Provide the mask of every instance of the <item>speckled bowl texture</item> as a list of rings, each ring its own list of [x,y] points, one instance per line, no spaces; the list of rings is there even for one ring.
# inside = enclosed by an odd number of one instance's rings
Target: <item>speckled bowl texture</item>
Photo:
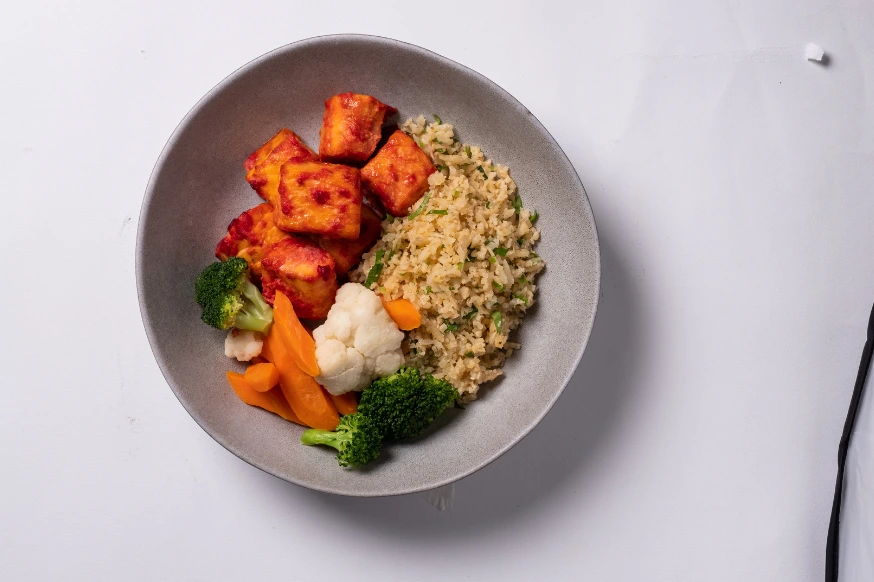
[[[382,496],[422,491],[453,482],[485,466],[522,439],[552,407],[572,375],[584,351],[595,318],[600,282],[599,246],[592,212],[580,179],[562,150],[538,120],[512,96],[478,73],[422,48],[389,39],[359,35],[337,35],[314,38],[288,45],[256,59],[230,75],[197,103],[173,133],[157,162],[148,185],[140,217],[136,261],[139,300],[145,328],[159,366],[182,405],[208,434],[238,457],[282,479],[316,490],[354,496]],[[548,265],[538,280],[537,302],[514,337],[524,346],[505,364],[504,377],[480,389],[480,399],[464,408],[449,409],[424,435],[412,441],[387,445],[379,461],[363,469],[339,468],[332,449],[302,446],[299,441],[303,428],[241,402],[226,382],[225,370],[244,368],[223,355],[224,333],[202,324],[194,297],[194,282],[201,269],[214,260],[214,249],[232,218],[261,201],[244,179],[243,160],[283,126],[294,130],[316,149],[325,99],[345,90],[369,94],[399,109],[398,121],[412,116],[436,114],[455,127],[460,141],[480,145],[490,158],[508,166],[527,207],[539,210],[542,239],[537,249]]]

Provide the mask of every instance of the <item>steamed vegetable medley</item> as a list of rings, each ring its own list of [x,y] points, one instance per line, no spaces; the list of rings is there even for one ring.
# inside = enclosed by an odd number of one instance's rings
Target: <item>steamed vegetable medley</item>
[[[386,226],[398,220],[415,220],[430,197],[435,175],[449,170],[434,162],[433,153],[402,130],[384,133],[383,122],[397,110],[368,95],[344,93],[326,100],[318,154],[290,129],[281,130],[245,160],[246,179],[264,202],[239,214],[215,249],[218,261],[203,269],[196,281],[195,297],[202,310],[202,321],[226,332],[225,355],[248,364],[244,373],[226,372],[231,387],[242,401],[309,428],[301,437],[302,444],[334,447],[339,465],[353,468],[376,460],[385,441],[400,441],[419,435],[462,395],[436,368],[416,367],[409,334],[423,326],[422,305],[415,293],[391,293],[380,282],[397,244],[387,253],[380,248],[360,276],[362,257],[386,234]],[[450,211],[431,210],[428,217],[440,218]],[[491,312],[501,314],[497,301]],[[507,339],[498,338],[502,350]]]

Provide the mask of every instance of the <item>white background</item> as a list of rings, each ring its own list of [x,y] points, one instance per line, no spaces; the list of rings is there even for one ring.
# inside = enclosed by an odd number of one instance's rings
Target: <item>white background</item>
[[[3,196],[0,304],[4,312],[0,417],[0,569],[3,580],[401,580],[796,581],[821,580],[837,449],[874,295],[874,8],[870,0],[646,0],[466,3],[356,2],[260,2],[244,4],[174,0],[170,2],[21,2],[5,5],[0,30]],[[603,252],[603,298],[590,346],[571,385],[554,410],[528,438],[492,465],[457,484],[454,510],[440,513],[419,496],[369,500],[332,497],[287,484],[239,461],[204,434],[176,401],[152,357],[139,316],[134,279],[135,234],[144,187],[165,141],[192,105],[224,76],[264,52],[301,38],[336,32],[374,33],[418,44],[474,68],[507,89],[540,119],[566,151],[586,185],[598,225]],[[804,45],[812,40],[826,48],[828,67],[804,61]]]

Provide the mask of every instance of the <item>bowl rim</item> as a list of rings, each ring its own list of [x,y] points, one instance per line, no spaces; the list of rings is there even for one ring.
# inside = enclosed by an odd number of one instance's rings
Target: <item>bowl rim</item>
[[[553,136],[533,113],[505,89],[484,75],[464,65],[428,49],[403,41],[378,35],[354,33],[340,33],[309,37],[280,46],[251,60],[234,70],[213,87],[191,107],[170,135],[152,169],[145,191],[138,218],[135,257],[135,277],[140,314],[152,354],[165,380],[179,402],[201,429],[230,453],[254,467],[278,478],[302,487],[326,493],[354,497],[385,497],[423,492],[451,484],[472,474],[492,463],[528,436],[550,411],[563,393],[577,369],[588,345],[597,315],[600,301],[601,279],[601,253],[596,221],[585,187],[575,167]],[[562,380],[560,387],[536,418],[508,443],[474,466],[425,486],[402,487],[383,492],[357,492],[316,485],[291,476],[278,474],[254,463],[222,436],[211,431],[197,412],[188,405],[171,379],[167,364],[156,353],[157,335],[144,300],[143,266],[144,260],[144,226],[154,192],[155,182],[178,138],[192,120],[197,111],[223,91],[225,87],[247,71],[276,56],[309,45],[338,40],[373,42],[391,45],[442,62],[479,78],[499,91],[508,101],[527,114],[561,154],[583,192],[585,206],[594,236],[595,263],[592,273],[595,291],[592,317],[571,367]]]

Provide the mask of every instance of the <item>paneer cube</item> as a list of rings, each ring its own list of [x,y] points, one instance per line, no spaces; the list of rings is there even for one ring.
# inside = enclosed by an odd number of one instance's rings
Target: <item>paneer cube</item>
[[[412,205],[419,200],[428,189],[428,176],[437,171],[427,154],[403,131],[398,130],[392,134],[388,141],[370,161],[361,169],[361,177],[364,184],[371,193],[378,197],[388,212],[395,216],[407,216]]]
[[[397,110],[368,95],[350,93],[337,94],[326,101],[320,137],[319,154],[323,160],[342,163],[363,163],[372,155],[381,138],[381,127],[386,117],[394,114]]]
[[[362,205],[360,234],[356,240],[350,240],[319,238],[317,242],[319,246],[330,254],[335,262],[335,268],[337,275],[344,275],[360,262],[363,254],[372,246],[381,235],[382,222],[378,214],[366,205]]]
[[[283,129],[249,157],[244,165],[247,170],[246,178],[252,187],[263,199],[275,205],[277,197],[281,166],[287,162],[297,162],[316,161],[318,157],[302,140],[298,135],[287,129]],[[272,145],[270,151],[264,152]]]
[[[298,236],[289,236],[267,248],[262,263],[262,292],[266,301],[272,305],[277,291],[282,291],[290,300],[298,316],[302,318],[315,319],[326,317],[335,297],[338,286],[336,277],[334,260],[328,253],[309,240]]]
[[[274,243],[290,235],[276,227],[273,221],[273,210],[270,204],[264,203],[244,212],[230,223],[227,235],[217,244],[215,256],[223,261],[235,256],[246,259],[249,264],[251,273],[255,282],[261,278],[261,264],[264,249]]]
[[[282,166],[274,217],[277,226],[289,232],[317,234],[331,238],[356,239],[359,235],[362,199],[359,170],[347,166],[317,162],[287,163]]]
[[[287,129],[281,129],[278,133],[248,156],[244,163],[244,169],[249,172],[261,162],[292,132]]]

